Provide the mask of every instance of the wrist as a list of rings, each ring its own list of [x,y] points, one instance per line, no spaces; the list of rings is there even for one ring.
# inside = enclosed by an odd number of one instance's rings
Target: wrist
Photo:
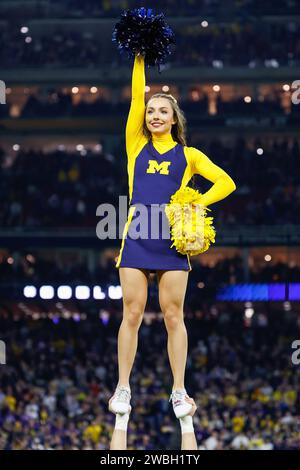
[[[181,429],[182,434],[187,433],[192,433],[194,432],[193,421],[192,416],[188,415],[184,417],[179,419],[180,423]]]

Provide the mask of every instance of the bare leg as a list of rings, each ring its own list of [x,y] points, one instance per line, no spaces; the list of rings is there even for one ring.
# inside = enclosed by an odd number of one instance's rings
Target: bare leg
[[[184,389],[184,381],[188,344],[187,333],[184,321],[183,307],[188,278],[188,272],[180,270],[172,271],[158,271],[159,297],[159,302],[164,315],[164,319],[168,335],[168,354],[174,382],[173,389]]]
[[[118,357],[119,377],[118,386],[121,386],[130,388],[129,379],[137,350],[138,336],[138,331],[141,324],[147,299],[148,287],[148,273],[144,270],[129,268],[120,268],[119,273],[123,296],[123,318],[118,335]],[[110,445],[110,450],[125,450],[127,447],[127,426],[130,412],[125,414],[116,414],[116,420],[115,427]],[[114,412],[110,407],[113,396],[109,401],[109,409]]]
[[[138,337],[138,331],[141,324],[147,300],[148,288],[148,276],[147,271],[133,268],[119,268],[119,273],[123,296],[123,318],[118,335],[118,356],[119,378],[118,385],[129,386],[129,378],[134,361],[137,349]]]

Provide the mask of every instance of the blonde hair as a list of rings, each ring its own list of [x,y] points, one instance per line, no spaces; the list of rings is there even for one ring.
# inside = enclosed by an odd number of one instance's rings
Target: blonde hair
[[[186,145],[186,120],[185,116],[183,112],[180,108],[174,96],[170,94],[162,93],[156,93],[150,97],[147,103],[154,98],[166,98],[170,103],[174,114],[175,124],[172,125],[171,134],[174,140],[182,145]],[[144,118],[144,122],[143,131],[145,136],[149,139],[152,137],[151,133],[147,127]]]

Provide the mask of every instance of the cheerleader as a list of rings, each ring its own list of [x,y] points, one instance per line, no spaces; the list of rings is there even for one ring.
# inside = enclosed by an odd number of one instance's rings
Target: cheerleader
[[[118,357],[119,379],[115,392],[109,403],[109,408],[113,413],[126,414],[130,409],[131,392],[129,380],[137,349],[138,331],[142,321],[147,299],[149,273],[153,272],[157,274],[159,294],[159,302],[168,336],[167,350],[173,378],[173,386],[170,398],[176,418],[182,418],[191,412],[192,405],[186,401],[185,376],[188,343],[183,308],[189,272],[192,270],[189,255],[180,254],[174,247],[170,248],[170,239],[162,237],[162,230],[159,226],[159,238],[151,238],[151,228],[155,229],[153,220],[160,210],[160,206],[169,202],[171,197],[178,189],[185,188],[194,174],[199,174],[214,184],[202,196],[201,203],[206,207],[224,198],[234,191],[236,186],[231,177],[199,150],[186,145],[186,123],[184,115],[175,98],[171,94],[161,93],[152,95],[145,106],[145,69],[144,56],[136,53],[133,67],[131,104],[126,127],[126,150],[128,159],[129,205],[128,219],[124,229],[120,251],[116,264],[119,273],[123,296],[123,317],[118,336]],[[137,216],[148,231],[147,238],[130,237],[130,226],[134,226]],[[139,204],[143,205],[144,211],[138,212]],[[162,220],[165,216],[163,209],[160,214]]]
[[[147,299],[149,273],[157,273],[160,306],[168,335],[167,349],[173,378],[172,392],[170,397],[176,417],[180,419],[188,415],[192,409],[192,404],[186,401],[185,372],[188,342],[184,319],[183,307],[189,272],[191,271],[190,255],[172,245],[169,221],[163,208],[179,190],[184,191],[194,174],[199,174],[214,184],[206,193],[201,195],[201,203],[204,208],[224,198],[234,191],[236,187],[231,177],[198,149],[186,145],[186,119],[175,98],[171,94],[161,93],[152,95],[145,106],[145,64],[159,66],[170,52],[169,46],[174,40],[174,34],[169,26],[164,23],[163,13],[154,17],[152,9],[141,8],[124,12],[113,33],[113,38],[121,52],[125,52],[134,58],[131,103],[126,128],[126,145],[129,194],[129,207],[128,218],[124,228],[119,256],[116,262],[119,273],[123,296],[123,317],[118,336],[118,356],[119,380],[115,391],[109,402],[109,409],[116,414],[128,414],[131,409],[131,392],[129,380],[137,349],[138,331],[142,321]],[[141,234],[138,238],[134,232],[139,224]],[[169,237],[166,237],[166,225]]]

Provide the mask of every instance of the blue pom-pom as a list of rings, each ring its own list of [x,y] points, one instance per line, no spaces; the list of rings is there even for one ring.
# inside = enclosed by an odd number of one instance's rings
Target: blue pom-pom
[[[160,66],[171,52],[170,45],[175,43],[175,38],[173,30],[165,23],[165,19],[163,14],[155,15],[153,9],[143,7],[130,10],[127,10],[122,13],[120,21],[116,24],[114,29],[112,39],[116,44],[121,54],[126,55],[131,58],[139,53],[143,55],[145,59],[145,63],[149,65],[157,65],[160,72]]]

